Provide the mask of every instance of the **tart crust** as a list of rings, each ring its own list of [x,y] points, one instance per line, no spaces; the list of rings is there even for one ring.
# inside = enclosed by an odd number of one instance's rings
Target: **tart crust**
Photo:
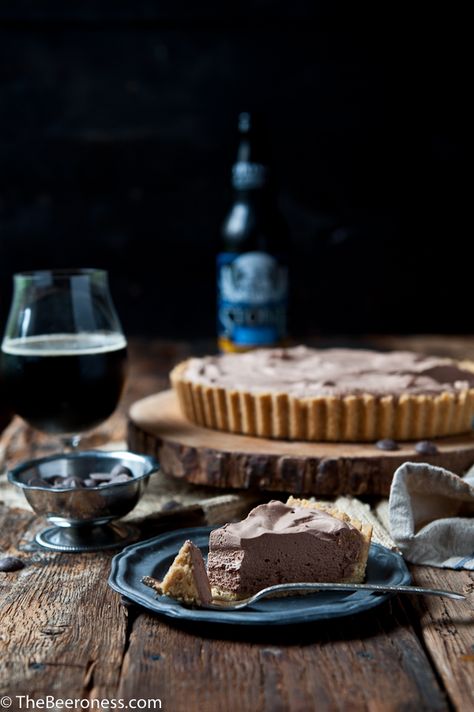
[[[298,397],[276,392],[256,393],[200,384],[185,377],[188,361],[183,361],[171,371],[170,378],[185,417],[198,425],[234,433],[267,438],[316,441],[372,442],[381,439],[413,440],[445,436],[469,432],[474,411],[474,388],[467,388],[455,393],[446,391],[439,394],[415,395],[411,394],[375,396],[370,394],[339,396]],[[463,368],[474,371],[474,362],[459,362]]]
[[[180,549],[164,578],[161,582],[151,576],[144,576],[141,581],[161,595],[165,595],[190,605],[199,605],[211,602],[211,591],[201,552],[187,539]]]

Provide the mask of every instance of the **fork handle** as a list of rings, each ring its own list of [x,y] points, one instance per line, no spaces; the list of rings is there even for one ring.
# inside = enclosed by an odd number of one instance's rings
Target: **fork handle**
[[[456,600],[463,600],[467,597],[462,593],[437,589],[432,589],[416,586],[402,585],[366,584],[336,583],[291,583],[287,584],[280,584],[263,589],[250,598],[254,601],[263,598],[274,593],[282,592],[301,591],[299,590],[318,591],[324,590],[335,591],[356,591],[360,590],[384,593],[404,593],[442,596]]]

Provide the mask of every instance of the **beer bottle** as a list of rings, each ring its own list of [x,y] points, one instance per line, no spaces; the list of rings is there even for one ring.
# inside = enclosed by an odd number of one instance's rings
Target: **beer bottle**
[[[289,237],[287,224],[278,209],[275,187],[270,162],[267,134],[260,118],[251,113],[240,113],[238,122],[239,142],[236,161],[232,169],[233,203],[222,227],[222,249],[217,260],[218,344],[221,351],[243,351],[259,347],[268,347],[282,344],[286,338],[288,297],[288,273],[287,262]]]

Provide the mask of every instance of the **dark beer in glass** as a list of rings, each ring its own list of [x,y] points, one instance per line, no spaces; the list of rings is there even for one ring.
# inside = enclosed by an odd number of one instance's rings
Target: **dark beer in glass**
[[[93,428],[109,417],[116,408],[125,381],[126,345],[124,337],[119,334],[93,334],[71,335],[66,334],[7,340],[3,345],[3,363],[4,375],[10,395],[9,399],[16,413],[36,429],[49,433],[79,433]]]

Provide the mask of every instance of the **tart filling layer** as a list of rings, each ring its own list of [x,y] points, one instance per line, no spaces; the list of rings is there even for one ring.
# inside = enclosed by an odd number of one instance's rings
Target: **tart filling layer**
[[[362,582],[364,577],[372,528],[363,526],[340,513],[336,516],[304,500],[294,500],[296,506],[275,501],[256,507],[242,522],[227,524],[211,533],[207,568],[213,595],[228,598],[239,598],[246,597],[268,586],[283,583],[306,582]]]

